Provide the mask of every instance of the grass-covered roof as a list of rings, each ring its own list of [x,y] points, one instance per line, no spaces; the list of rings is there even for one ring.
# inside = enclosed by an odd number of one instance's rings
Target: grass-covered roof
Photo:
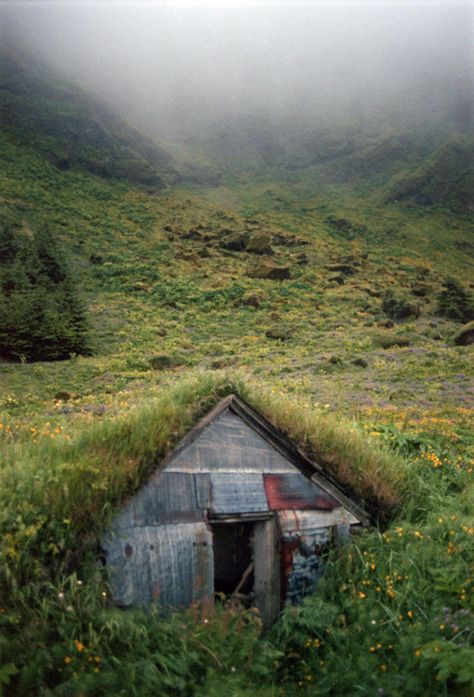
[[[31,444],[17,447],[15,457],[22,460],[21,476],[13,460],[2,469],[3,491],[8,493],[10,508],[12,498],[23,504],[28,501],[38,515],[70,520],[77,530],[100,529],[112,511],[148,477],[192,426],[223,398],[232,393],[238,395],[265,417],[346,490],[365,502],[371,512],[385,519],[399,502],[404,488],[405,472],[403,460],[380,446],[349,421],[309,408],[305,404],[244,381],[239,377],[216,372],[201,374],[164,390],[161,397],[123,416],[109,418],[80,430],[72,441],[64,443]]]

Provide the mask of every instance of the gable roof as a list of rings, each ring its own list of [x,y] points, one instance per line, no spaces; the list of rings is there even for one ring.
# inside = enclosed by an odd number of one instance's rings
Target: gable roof
[[[270,471],[292,471],[288,468],[296,467],[302,474],[320,487],[338,502],[358,520],[366,526],[369,522],[369,516],[362,503],[349,494],[315,462],[309,459],[298,446],[272,425],[268,420],[235,394],[231,394],[220,402],[204,417],[195,425],[168,455],[161,464],[161,469],[183,471],[189,450],[196,452],[195,446],[197,440],[203,437],[210,428],[226,411],[230,411],[244,421],[258,437],[270,445],[274,451],[276,456],[268,466]],[[221,450],[220,458],[225,462],[225,453]]]

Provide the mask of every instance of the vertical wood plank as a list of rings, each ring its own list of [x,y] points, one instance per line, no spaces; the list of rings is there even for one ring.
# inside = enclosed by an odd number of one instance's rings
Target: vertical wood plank
[[[256,522],[254,530],[255,604],[259,610],[262,621],[262,628],[264,632],[270,629],[277,618],[280,611],[280,577],[277,530],[275,521],[273,517],[268,520]]]

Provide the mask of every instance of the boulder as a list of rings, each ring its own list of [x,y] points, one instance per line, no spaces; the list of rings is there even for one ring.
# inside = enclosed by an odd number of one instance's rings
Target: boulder
[[[197,227],[192,227],[186,232],[181,235],[183,239],[193,239],[200,240],[202,236],[201,230]]]
[[[274,327],[269,329],[265,332],[265,336],[270,339],[275,340],[286,341],[291,338],[291,332],[287,329],[283,327]]]
[[[358,286],[360,290],[368,294],[369,296],[374,297],[380,297],[381,295],[381,291],[376,289],[371,286],[367,285],[362,285]]]
[[[402,401],[402,402],[413,399],[414,395],[412,391],[402,388],[400,388],[390,393],[389,397],[389,401]]]
[[[291,278],[289,266],[279,266],[269,263],[263,262],[256,267],[248,272],[248,275],[253,278],[256,278],[281,281]]]
[[[355,366],[363,368],[368,368],[368,363],[365,359],[361,357],[356,357],[352,362]]]
[[[245,250],[250,253],[266,255],[273,255],[274,252],[270,245],[270,239],[268,235],[264,234],[257,234],[259,235],[252,236],[246,245]]]
[[[178,356],[172,356],[165,354],[153,356],[149,359],[149,363],[154,370],[170,370],[180,366],[184,363],[184,359]]]
[[[283,234],[285,233],[278,232],[271,235],[273,244],[281,246],[290,247],[309,244],[309,241],[303,238],[299,238],[294,235],[290,233]]]
[[[327,270],[335,273],[336,272],[346,275],[352,275],[356,273],[358,269],[352,264],[340,263],[330,264],[325,267]]]
[[[228,236],[222,239],[220,246],[227,250],[234,251],[244,251],[248,243],[249,238],[246,232],[233,232]]]
[[[133,290],[143,292],[151,292],[153,287],[149,284],[141,281],[137,281],[133,286]]]
[[[410,341],[408,338],[404,337],[391,333],[385,333],[387,334],[382,334],[377,337],[378,343],[383,349],[387,349],[395,347],[406,347],[410,345]]]
[[[294,258],[294,262],[299,265],[304,265],[308,263],[308,259],[306,253],[302,252],[297,254]]]
[[[343,365],[343,361],[340,357],[336,355],[333,355],[328,358],[328,362],[332,365],[337,366],[341,366]]]
[[[341,274],[333,274],[326,279],[330,283],[338,285],[344,285],[345,283],[345,277]]]
[[[474,320],[462,326],[454,338],[454,343],[459,346],[466,346],[474,344]]]
[[[65,402],[71,399],[72,395],[68,392],[64,390],[59,390],[54,396],[54,400],[57,401],[61,401]]]

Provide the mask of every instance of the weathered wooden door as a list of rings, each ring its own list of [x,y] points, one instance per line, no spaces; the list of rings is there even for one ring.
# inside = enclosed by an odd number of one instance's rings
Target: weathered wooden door
[[[263,631],[269,630],[278,617],[280,610],[280,569],[277,528],[274,517],[264,520],[255,522],[253,552],[255,581],[254,585],[255,597],[255,604],[259,611],[262,621]]]

